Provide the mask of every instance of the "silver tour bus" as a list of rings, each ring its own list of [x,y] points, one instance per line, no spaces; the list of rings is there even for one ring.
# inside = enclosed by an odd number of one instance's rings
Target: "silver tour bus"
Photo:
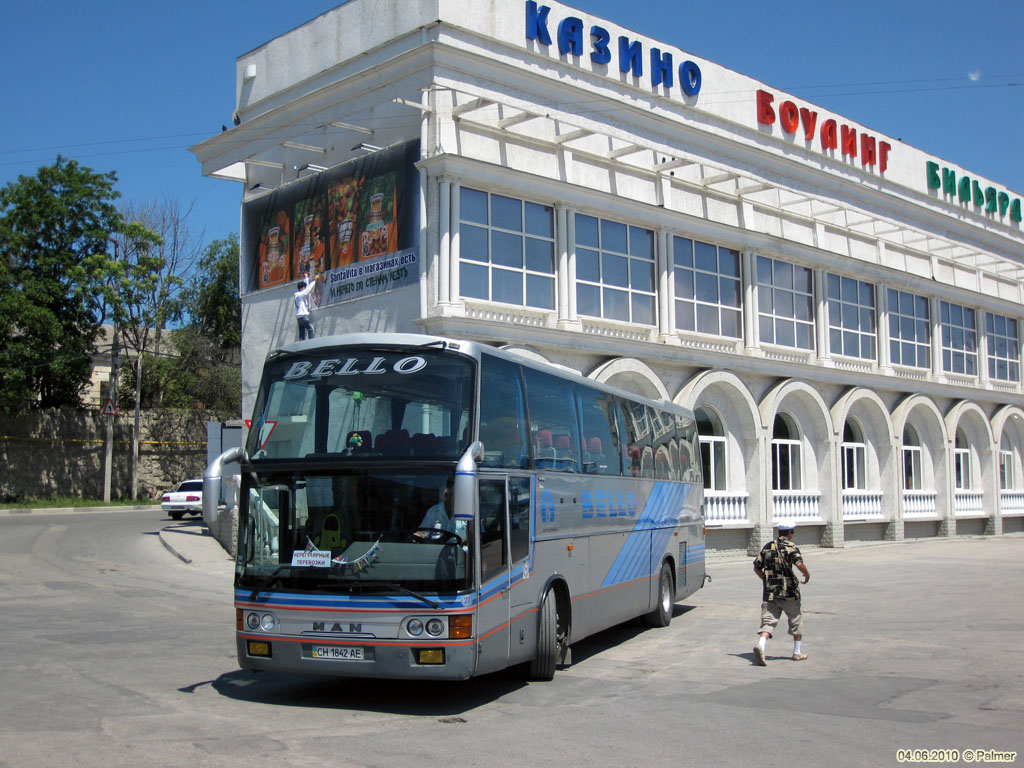
[[[294,343],[267,357],[246,446],[223,454],[207,469],[203,498],[211,505],[219,498],[221,476],[235,460],[241,464],[235,593],[237,653],[241,668],[383,678],[464,679],[522,663],[533,679],[551,679],[557,666],[568,663],[570,645],[589,635],[641,615],[654,627],[669,624],[675,602],[694,592],[704,581],[703,490],[693,412],[668,402],[654,402],[479,343],[408,334],[358,334]]]

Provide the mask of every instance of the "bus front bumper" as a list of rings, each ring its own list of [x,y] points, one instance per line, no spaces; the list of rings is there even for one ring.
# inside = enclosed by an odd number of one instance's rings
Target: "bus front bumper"
[[[250,670],[353,677],[409,679],[463,680],[471,677],[475,671],[476,645],[474,640],[440,643],[382,642],[371,640],[338,642],[262,634],[255,635],[242,632],[235,634],[239,667]]]

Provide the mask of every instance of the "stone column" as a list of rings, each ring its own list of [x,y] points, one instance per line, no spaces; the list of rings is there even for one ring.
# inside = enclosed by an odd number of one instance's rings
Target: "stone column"
[[[449,223],[450,241],[449,300],[454,304],[460,303],[460,231],[461,209],[461,179],[451,179],[450,188],[450,216]]]
[[[825,271],[821,269],[814,269],[815,304],[817,360],[819,364],[828,367],[834,366],[829,343],[829,323]]]
[[[440,243],[438,283],[438,305],[448,305],[451,300],[450,288],[451,256],[451,178],[447,176],[441,176],[439,182],[439,237]]]
[[[748,354],[760,354],[758,304],[757,283],[756,276],[757,252],[749,250],[742,252],[743,298],[743,317],[744,351]]]
[[[877,358],[880,371],[888,376],[893,374],[892,362],[890,358],[889,314],[888,291],[884,284],[877,287],[878,295],[876,299],[877,316],[876,335],[878,350]]]

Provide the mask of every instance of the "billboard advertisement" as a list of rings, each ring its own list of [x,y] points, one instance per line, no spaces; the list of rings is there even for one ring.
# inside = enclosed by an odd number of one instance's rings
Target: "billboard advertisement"
[[[394,146],[315,174],[243,205],[243,225],[248,233],[250,278],[244,289],[246,293],[285,284],[313,274],[325,274],[325,281],[318,286],[314,300],[321,306],[390,290],[417,281],[419,272],[416,238],[418,233],[418,175],[414,165],[419,156],[419,141]]]

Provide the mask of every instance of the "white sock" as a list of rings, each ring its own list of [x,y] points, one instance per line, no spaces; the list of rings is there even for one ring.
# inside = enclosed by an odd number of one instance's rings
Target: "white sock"
[[[798,655],[801,651],[801,645],[802,645],[801,641],[797,640],[795,641],[794,642],[794,646],[793,653]]]
[[[766,642],[767,638],[763,636],[759,636],[758,642],[758,646],[763,652],[766,647]]]

